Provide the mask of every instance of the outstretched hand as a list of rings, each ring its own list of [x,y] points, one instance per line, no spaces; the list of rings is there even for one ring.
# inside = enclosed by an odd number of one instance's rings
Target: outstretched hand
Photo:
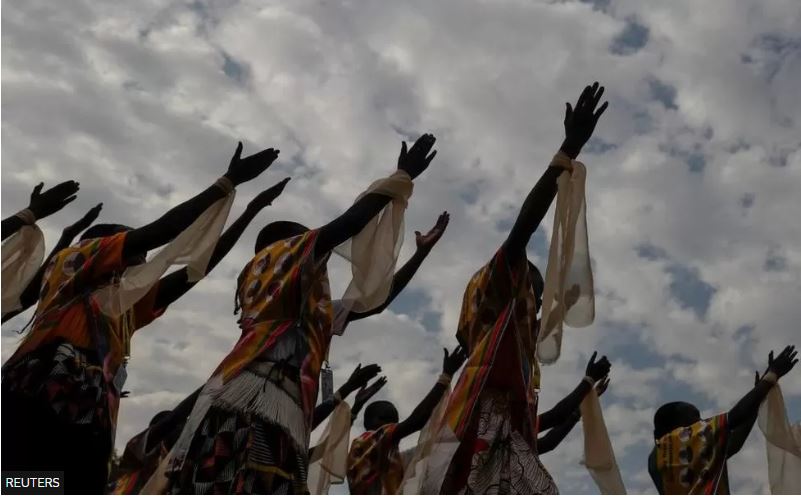
[[[446,211],[441,214],[438,218],[435,226],[424,235],[417,231],[415,231],[417,250],[431,250],[435,244],[439,241],[446,229],[449,222],[449,213]]]
[[[768,370],[774,372],[778,377],[782,377],[788,373],[798,362],[795,346],[787,346],[774,360],[773,351],[770,352]]]
[[[596,363],[597,351],[595,351],[592,356],[586,368],[586,375],[591,378],[596,382],[607,376],[611,369],[611,364],[605,355],[600,358]]]
[[[356,390],[365,387],[367,383],[381,372],[381,367],[376,364],[371,364],[363,367],[359,363],[358,365],[351,375],[342,387],[344,397]]]
[[[38,220],[57,212],[76,199],[76,194],[79,189],[79,183],[74,181],[65,181],[42,193],[41,191],[45,183],[39,183],[33,190],[30,197],[30,202],[28,208]]]
[[[443,362],[443,372],[451,376],[460,368],[467,359],[467,355],[461,345],[459,345],[449,354],[447,349],[443,348],[444,355]]]
[[[582,148],[591,137],[599,119],[608,106],[608,102],[604,102],[599,108],[598,105],[604,92],[604,87],[595,82],[590,86],[586,86],[578,99],[574,108],[570,103],[566,103],[564,122],[566,137],[561,150],[573,159],[577,157]]]
[[[98,218],[99,214],[103,207],[103,203],[100,203],[91,209],[79,220],[73,224],[66,227],[63,231],[63,235],[72,239],[85,230]]]
[[[432,160],[436,155],[436,151],[431,152],[437,138],[430,134],[424,134],[415,142],[411,148],[407,152],[407,144],[403,140],[401,151],[398,160],[398,169],[406,172],[414,179],[427,169]]]
[[[281,195],[285,187],[290,180],[288,177],[259,194],[248,204],[248,208],[254,209],[259,211],[266,207],[271,205],[273,201]]]
[[[383,388],[387,381],[387,377],[381,377],[369,386],[365,387],[363,386],[358,392],[355,398],[352,410],[354,412],[358,412],[379,390]]]
[[[266,170],[278,157],[280,151],[270,148],[244,158],[241,157],[243,146],[240,141],[234,155],[231,160],[228,170],[225,175],[229,179],[236,185],[252,180]]]

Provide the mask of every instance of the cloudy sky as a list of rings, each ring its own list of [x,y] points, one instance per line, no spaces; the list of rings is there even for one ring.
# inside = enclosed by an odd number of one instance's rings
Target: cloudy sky
[[[584,84],[597,80],[606,85],[609,108],[581,157],[588,167],[588,220],[597,291],[597,320],[591,328],[567,331],[561,361],[544,369],[542,407],[549,408],[580,381],[588,357],[596,348],[613,362],[612,384],[602,404],[628,491],[654,493],[644,460],[652,445],[652,413],[661,403],[681,399],[695,402],[706,415],[728,410],[752,385],[754,370],[766,366],[768,351],[801,341],[801,224],[797,220],[801,182],[801,10],[795,0],[762,2],[486,1],[393,2],[145,0],[124,2],[18,0],[2,2],[2,204],[4,217],[23,207],[36,182],[81,181],[80,197],[70,207],[42,222],[50,246],[64,227],[102,200],[101,221],[141,225],[207,186],[224,171],[239,138],[248,152],[275,146],[282,156],[266,174],[240,188],[232,216],[238,215],[253,195],[288,175],[293,178],[282,197],[261,215],[220,267],[158,321],[136,335],[127,387],[133,394],[121,404],[118,449],[159,410],[169,408],[202,383],[239,336],[232,312],[235,276],[250,256],[258,227],[279,218],[318,226],[345,209],[370,181],[393,171],[401,141],[429,131],[437,136],[438,157],[417,183],[407,214],[404,260],[413,252],[413,231],[429,229],[443,209],[452,213],[449,229],[405,294],[384,314],[353,325],[331,348],[337,384],[360,362],[381,364],[390,382],[381,394],[407,415],[438,377],[443,346],[453,346],[462,293],[470,274],[486,262],[511,226],[520,204],[561,143],[564,102],[574,101]],[[543,461],[565,493],[598,492],[583,466],[580,428]],[[734,493],[767,492],[764,440],[756,428],[744,450],[731,461],[730,472]],[[781,383],[793,419],[801,420],[801,370]],[[543,264],[553,213],[528,245],[531,259]],[[13,352],[24,317],[2,326],[3,359]],[[347,276],[340,261],[331,263],[332,288],[342,290]]]

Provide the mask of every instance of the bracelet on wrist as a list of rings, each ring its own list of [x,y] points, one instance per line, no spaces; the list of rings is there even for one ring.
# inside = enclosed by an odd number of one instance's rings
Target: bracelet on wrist
[[[442,373],[439,377],[437,383],[445,386],[449,386],[452,380],[452,376],[446,373]]]
[[[216,186],[219,188],[227,195],[235,190],[235,186],[233,182],[226,176],[222,176],[216,180],[214,184]]]
[[[770,371],[766,373],[762,379],[763,380],[771,384],[777,384],[779,378],[777,374],[772,371]]]
[[[595,385],[595,381],[592,377],[588,376],[586,376],[581,380],[583,381],[590,385],[590,387],[593,387]]]
[[[26,208],[14,215],[19,218],[27,225],[31,225],[35,223],[37,219],[34,213],[28,208]]]

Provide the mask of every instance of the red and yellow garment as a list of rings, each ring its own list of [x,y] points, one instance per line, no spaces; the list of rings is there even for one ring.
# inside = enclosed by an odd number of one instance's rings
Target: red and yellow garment
[[[399,441],[394,436],[398,423],[385,425],[374,431],[367,431],[353,441],[348,456],[348,483],[351,494],[397,494],[405,473],[399,449]]]
[[[727,444],[729,435],[726,413],[708,419],[699,421],[687,427],[678,428],[663,436],[657,440],[655,450],[656,470],[661,483],[661,494],[729,494],[728,482],[726,472]]]

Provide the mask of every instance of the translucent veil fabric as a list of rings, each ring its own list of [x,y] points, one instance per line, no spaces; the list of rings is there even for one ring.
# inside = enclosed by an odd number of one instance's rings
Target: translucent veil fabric
[[[347,460],[349,448],[351,421],[351,409],[347,402],[341,401],[333,411],[318,444],[311,451],[310,455],[307,481],[310,494],[327,494],[331,485],[344,483],[347,473]]]
[[[20,297],[35,275],[44,260],[45,250],[43,232],[34,224],[24,226],[2,244],[2,313],[5,314],[21,308]]]
[[[541,330],[538,339],[537,354],[540,361],[545,364],[554,363],[560,357],[563,325],[575,328],[588,327],[594,321],[594,288],[588,243],[585,193],[586,167],[580,162],[572,161],[573,172],[564,171],[558,179],[558,189],[552,235],[544,287]]]
[[[213,204],[186,229],[148,261],[143,264],[126,268],[118,284],[110,285],[98,290],[95,295],[102,311],[107,315],[115,317],[123,314],[145,295],[168,269],[174,265],[186,265],[189,282],[196,282],[204,277],[212,254],[225,224],[235,197],[235,190]]]
[[[594,387],[580,404],[584,439],[584,457],[583,462],[602,494],[626,494],[626,490],[619,470],[603,416],[601,406]]]
[[[389,177],[379,180],[370,185],[367,190],[358,197],[356,201],[368,194],[374,193],[388,196],[393,199],[358,234],[335,249],[335,253],[350,261],[352,270],[352,279],[341,299],[345,311],[367,312],[383,304],[390,292],[396,264],[404,238],[404,213],[413,191],[413,184],[409,175],[403,171],[397,171]]]
[[[768,469],[771,494],[801,494],[801,423],[791,424],[788,420],[782,393],[778,384],[771,389],[766,398],[760,406],[758,417],[758,424],[766,439]]]

